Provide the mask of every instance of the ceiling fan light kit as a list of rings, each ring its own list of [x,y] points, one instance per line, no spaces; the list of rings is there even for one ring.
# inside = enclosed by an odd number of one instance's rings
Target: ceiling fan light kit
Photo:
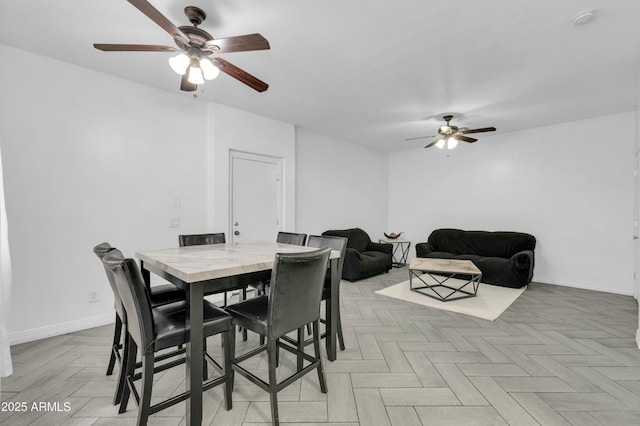
[[[186,6],[184,12],[192,26],[185,26],[177,27],[156,9],[146,0],[128,0],[129,2],[172,36],[178,48],[167,46],[131,44],[94,44],[95,48],[104,51],[174,52],[181,51],[177,56],[169,58],[169,64],[172,70],[182,76],[181,91],[195,91],[198,84],[204,84],[205,80],[215,79],[221,71],[259,92],[268,90],[268,84],[260,80],[254,76],[219,57],[211,57],[215,54],[270,49],[269,42],[261,35],[257,33],[219,39],[215,39],[209,33],[197,27],[207,18],[205,12],[200,8],[193,6]]]
[[[447,139],[441,139],[436,142],[435,146],[440,149],[444,149],[445,148],[448,150],[453,149],[458,145],[458,141],[455,138],[451,137]]]
[[[437,148],[442,149],[446,148],[448,150],[453,149],[458,145],[459,141],[470,143],[476,142],[478,140],[464,135],[475,133],[495,131],[496,127],[490,127],[474,129],[465,129],[461,130],[459,127],[451,125],[450,122],[454,117],[451,115],[446,115],[442,117],[445,120],[446,124],[438,128],[438,135],[434,136],[424,136],[405,139],[406,140],[411,140],[435,137],[436,139],[424,148],[428,148],[435,145]]]

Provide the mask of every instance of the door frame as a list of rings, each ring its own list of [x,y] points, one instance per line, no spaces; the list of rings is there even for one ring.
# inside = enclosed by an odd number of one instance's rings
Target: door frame
[[[284,185],[283,172],[284,158],[249,152],[234,150],[229,150],[229,183],[228,222],[228,228],[229,242],[234,243],[233,224],[234,217],[233,210],[233,196],[234,192],[233,167],[233,160],[237,159],[262,162],[278,166],[278,192],[277,196],[278,216],[278,223],[277,225],[279,230],[283,230],[283,215],[285,210],[284,201]]]

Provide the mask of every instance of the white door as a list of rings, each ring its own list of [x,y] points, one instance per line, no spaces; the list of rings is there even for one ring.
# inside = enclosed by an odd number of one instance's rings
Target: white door
[[[271,157],[235,152],[231,152],[231,185],[230,192],[231,196],[230,229],[230,242],[275,241],[281,225],[282,201],[282,190],[281,177],[282,165],[280,159]]]

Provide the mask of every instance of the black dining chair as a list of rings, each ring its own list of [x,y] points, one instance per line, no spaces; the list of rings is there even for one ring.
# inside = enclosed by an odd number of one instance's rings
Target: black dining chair
[[[184,362],[184,358],[179,362],[173,362],[154,368],[155,353],[174,346],[186,344],[190,341],[190,331],[187,322],[187,308],[185,304],[170,304],[152,308],[148,291],[135,259],[125,258],[119,250],[112,250],[103,257],[105,268],[112,274],[122,301],[127,327],[126,354],[125,364],[127,385],[124,389],[118,413],[125,413],[131,392],[139,408],[136,425],[146,425],[150,415],[186,400],[189,396],[188,390],[151,406],[151,398],[154,372],[162,371]],[[224,384],[225,409],[232,409],[232,380],[231,361],[235,344],[232,319],[225,311],[208,302],[203,299],[203,332],[204,338],[222,333],[222,345],[224,357],[224,367],[205,352],[201,354],[218,372],[220,376],[203,381],[203,389],[207,390],[215,386]],[[142,373],[135,374],[136,360],[139,348],[142,361]],[[141,378],[141,392],[137,390],[134,381]],[[196,381],[203,378],[191,378]]]
[[[307,234],[284,232],[278,232],[276,240],[277,243],[281,243],[295,245],[304,246],[307,238]],[[265,289],[269,284],[268,278],[267,280],[255,282],[248,285],[255,289],[257,295],[265,294]]]
[[[307,238],[307,234],[298,233],[284,232],[280,231],[277,235],[276,242],[302,246],[304,246]]]
[[[115,322],[113,338],[108,366],[106,375],[112,375],[116,362],[120,366],[116,390],[114,397],[113,404],[115,405],[120,403],[123,389],[124,389],[124,375],[123,360],[126,355],[123,351],[123,331],[126,336],[126,324],[123,323],[125,316],[120,296],[112,274],[105,270],[114,298],[115,318]],[[185,303],[185,292],[171,284],[162,284],[164,285],[153,286],[149,288],[149,296],[152,307],[175,303]],[[95,246],[93,251],[101,261],[105,255],[115,249],[109,243],[105,242]],[[184,353],[184,349],[178,348],[180,350],[164,355],[160,360],[169,358],[180,353]]]
[[[189,246],[200,245],[217,244],[226,242],[225,233],[209,233],[205,234],[189,234],[179,235],[179,243],[180,247]]]
[[[319,320],[322,290],[327,270],[330,253],[330,248],[322,248],[311,252],[297,253],[276,253],[268,294],[262,295],[228,306],[227,311],[233,318],[234,324],[266,337],[266,344],[241,355],[233,357],[232,369],[270,394],[272,424],[279,425],[277,392],[311,371],[317,370],[321,393],[326,393],[327,389],[320,352]],[[302,328],[309,323],[313,324],[314,357],[281,340],[281,337],[292,331]],[[278,383],[276,374],[278,351],[279,347],[294,354],[298,359],[309,363],[306,367],[298,368],[294,374]],[[267,351],[268,363],[268,380],[266,381],[243,367],[241,363],[263,351]]]
[[[280,231],[277,235],[276,242],[280,243],[304,246],[307,238],[307,234],[286,232]],[[266,293],[266,288],[269,284],[269,275],[266,275],[265,279],[248,284],[248,287],[253,288],[256,295],[262,295]],[[241,300],[246,300],[247,296],[246,289],[243,289],[241,295]],[[243,335],[243,341],[247,341],[247,331],[243,329],[242,331]],[[264,337],[260,336],[260,344],[264,344]]]
[[[307,247],[328,247],[333,250],[340,252],[340,258],[338,261],[338,277],[341,277],[342,269],[345,256],[348,239],[343,237],[325,236],[318,236],[312,235],[308,237]],[[327,330],[331,328],[327,323],[331,320],[331,278],[328,274],[325,279],[322,296],[322,300],[325,301],[325,319],[320,319],[320,323],[325,323]],[[339,345],[341,350],[345,350],[344,340],[341,321],[340,311],[338,307],[336,327]],[[283,337],[291,343],[298,345],[302,342],[303,334],[299,333],[297,342],[287,337]],[[303,347],[312,343],[311,339],[304,341]],[[307,331],[311,335],[311,327],[307,324]],[[321,338],[326,338],[327,331],[321,334]]]
[[[221,244],[226,243],[225,233],[209,233],[205,234],[187,234],[179,235],[179,247],[192,246],[202,245],[217,244]],[[227,292],[224,293],[223,307],[227,305]]]

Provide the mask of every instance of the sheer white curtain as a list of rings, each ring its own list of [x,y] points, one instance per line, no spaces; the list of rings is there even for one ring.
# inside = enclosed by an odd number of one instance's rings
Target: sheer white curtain
[[[10,302],[11,278],[11,266],[8,239],[8,228],[4,192],[4,188],[2,168],[2,156],[0,151],[0,377],[5,377],[11,375],[13,371],[12,366],[10,349],[8,331],[8,314]]]

